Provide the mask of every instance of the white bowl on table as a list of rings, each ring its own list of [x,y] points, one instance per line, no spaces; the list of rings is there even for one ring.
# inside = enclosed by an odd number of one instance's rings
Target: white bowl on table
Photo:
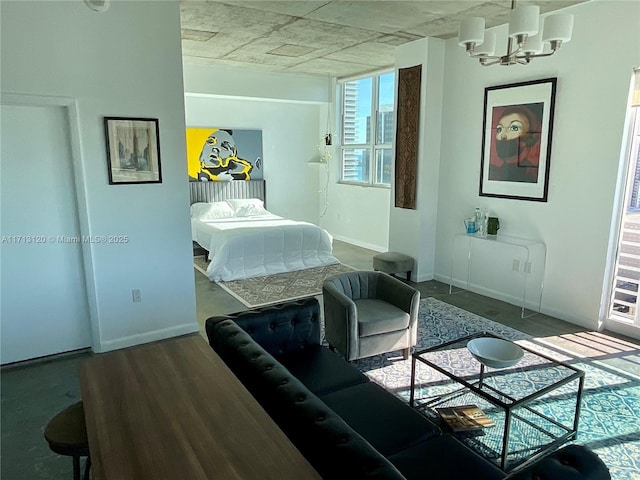
[[[497,338],[487,337],[480,337],[469,341],[466,346],[470,352],[478,361],[486,366],[497,369],[509,367],[518,363],[525,353],[522,348],[516,344],[510,341]]]

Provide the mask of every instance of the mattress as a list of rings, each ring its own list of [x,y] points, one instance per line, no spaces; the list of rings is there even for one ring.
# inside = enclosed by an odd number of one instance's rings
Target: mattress
[[[332,236],[324,229],[311,223],[291,220],[268,213],[259,216],[223,218],[203,221],[192,217],[192,239],[208,251],[209,263],[206,274],[211,281],[228,281],[287,272],[338,263],[332,252]]]

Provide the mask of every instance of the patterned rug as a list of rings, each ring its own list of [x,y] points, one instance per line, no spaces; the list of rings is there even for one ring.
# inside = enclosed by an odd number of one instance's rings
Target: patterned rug
[[[596,332],[589,332],[546,337],[534,337],[432,298],[421,299],[419,316],[418,341],[417,348],[422,349],[479,332],[487,331],[512,340],[557,359],[569,363],[585,372],[585,382],[580,414],[578,438],[573,442],[586,445],[595,450],[609,468],[613,480],[640,480],[640,346]],[[404,361],[398,352],[355,361],[355,365],[372,379],[408,402],[410,393],[411,359]],[[576,398],[561,391],[545,397],[542,407],[551,418],[561,419],[566,416],[567,404]],[[429,394],[436,393],[442,386],[442,377],[426,367],[419,374],[419,380]],[[535,388],[535,369],[522,380],[522,388]],[[447,359],[454,368],[464,369],[465,365],[457,364],[457,357],[453,354]]]
[[[223,282],[215,282],[221,287],[245,305],[250,308],[288,301],[322,294],[322,284],[325,278],[331,275],[355,270],[343,264],[338,263],[330,265],[266,276]],[[206,272],[206,263],[203,270],[204,257],[195,257],[194,262],[195,268],[204,273]]]

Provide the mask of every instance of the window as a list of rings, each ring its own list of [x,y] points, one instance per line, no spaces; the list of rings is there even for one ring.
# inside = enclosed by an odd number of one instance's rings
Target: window
[[[341,178],[342,182],[391,187],[392,143],[395,116],[394,103],[395,72],[391,72],[382,75],[363,78],[342,83],[342,97]]]
[[[640,70],[636,70],[634,74],[632,97],[629,107],[629,133],[627,155],[626,186],[624,194],[624,210],[621,214],[615,263],[615,269],[612,276],[611,294],[608,319],[632,326],[640,327],[640,155]]]

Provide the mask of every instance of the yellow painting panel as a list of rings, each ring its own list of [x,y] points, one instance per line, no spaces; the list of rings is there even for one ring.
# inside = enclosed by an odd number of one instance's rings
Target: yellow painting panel
[[[217,128],[186,128],[186,141],[187,153],[188,173],[190,178],[197,180],[201,169],[200,156],[203,147],[209,135],[217,131]]]

